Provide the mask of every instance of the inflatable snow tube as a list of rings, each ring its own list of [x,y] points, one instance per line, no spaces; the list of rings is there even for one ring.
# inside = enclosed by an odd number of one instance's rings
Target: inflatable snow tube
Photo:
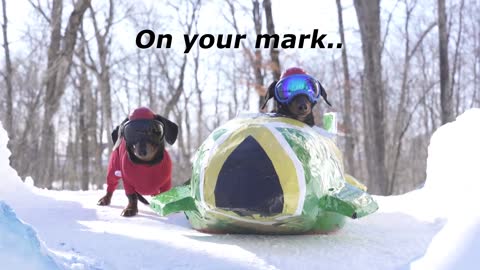
[[[189,184],[177,187],[153,198],[151,206],[159,215],[167,215],[173,212],[184,211],[193,228],[200,231],[213,233],[307,234],[326,233],[335,231],[343,227],[346,217],[359,218],[376,211],[378,207],[370,195],[363,190],[347,182],[343,167],[342,155],[332,140],[303,123],[292,119],[263,114],[255,116],[236,118],[217,128],[212,133],[199,148],[194,158],[192,176]]]

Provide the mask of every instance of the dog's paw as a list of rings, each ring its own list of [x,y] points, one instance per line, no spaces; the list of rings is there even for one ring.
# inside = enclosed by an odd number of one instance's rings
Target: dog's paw
[[[105,200],[100,199],[97,203],[97,205],[101,206],[105,206],[109,204],[107,204],[103,201]]]
[[[130,217],[134,216],[138,213],[138,209],[128,208],[127,208],[122,211],[121,216],[126,217]]]
[[[97,205],[103,206],[110,205],[111,200],[113,193],[114,192],[107,192],[106,195],[101,198],[97,203]]]
[[[110,205],[110,200],[104,199],[106,198],[100,198],[102,199],[98,200],[97,205],[102,205],[102,206],[106,205]]]

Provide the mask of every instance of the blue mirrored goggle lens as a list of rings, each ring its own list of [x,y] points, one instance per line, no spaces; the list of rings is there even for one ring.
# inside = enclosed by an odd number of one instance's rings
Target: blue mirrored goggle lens
[[[277,98],[281,101],[286,101],[299,94],[305,94],[314,100],[318,99],[320,95],[320,90],[318,84],[315,79],[309,76],[303,75],[294,75],[287,77],[279,82],[276,87],[276,92]]]

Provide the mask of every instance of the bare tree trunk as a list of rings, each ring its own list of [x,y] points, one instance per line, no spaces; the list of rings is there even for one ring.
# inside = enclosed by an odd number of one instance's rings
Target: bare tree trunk
[[[367,129],[364,131],[371,134],[366,134],[367,165],[369,173],[373,186],[371,187],[372,193],[383,194],[387,194],[387,175],[385,157],[385,140],[384,97],[382,79],[382,72],[380,42],[380,0],[354,0],[354,4],[356,11],[361,35],[364,66],[365,82],[365,102],[364,106],[367,120]]]
[[[93,149],[95,160],[95,171],[93,175],[96,181],[100,183],[105,183],[105,175],[103,167],[103,160],[102,156],[103,150],[103,128],[102,119],[101,114],[102,116],[101,106],[99,106],[99,94],[96,90],[92,98],[91,108],[93,112],[91,115],[91,120],[92,125],[90,129],[91,134],[90,135],[93,140]]]
[[[270,46],[270,52],[271,62],[270,67],[272,72],[273,80],[277,82],[280,78],[281,74],[281,69],[279,57],[279,50],[275,48],[273,47],[275,46]],[[267,33],[270,35],[274,35],[275,33],[273,17],[271,7],[271,1],[269,0],[264,0],[263,3],[264,11],[265,9],[266,21]],[[278,106],[275,100],[274,102],[274,110],[277,110]]]
[[[32,154],[32,152],[36,153],[38,150],[38,145],[34,143],[30,143],[29,136],[36,136],[35,122],[40,120],[39,119],[37,111],[40,107],[42,92],[38,91],[33,98],[33,101],[27,105],[27,112],[25,118],[25,128],[15,140],[12,151],[11,160],[13,163],[13,167],[19,172],[20,176],[32,175],[32,173],[35,169],[36,164],[31,162],[31,156],[37,156]],[[31,151],[28,146],[29,146],[35,149],[34,151]]]
[[[262,64],[263,60],[261,50],[260,48],[256,48],[254,56],[253,67],[255,79],[255,89],[259,95],[259,99],[258,108],[261,108],[264,103],[266,98],[265,94],[262,90],[264,86],[264,76],[262,72]],[[262,18],[260,10],[260,4],[258,0],[252,1],[253,5],[252,14],[253,12],[253,17],[255,32],[257,36],[261,34],[262,26]]]
[[[89,188],[90,177],[89,172],[89,153],[88,128],[86,124],[87,111],[86,100],[88,99],[87,94],[89,90],[88,86],[88,82],[87,71],[86,66],[82,64],[80,68],[80,73],[79,86],[78,88],[80,96],[79,105],[79,128],[77,132],[80,134],[81,170],[81,190],[88,190]],[[82,44],[80,49],[79,54],[82,59],[82,62],[85,62],[85,44]]]
[[[475,38],[474,36],[474,42],[476,49],[473,57],[474,57],[473,65],[472,70],[473,68],[473,95],[469,108],[471,108],[475,107],[476,102],[480,107],[480,97],[477,102],[477,97],[480,93],[479,78],[480,73],[478,69],[478,67],[480,64],[480,48],[478,35],[477,34]],[[480,18],[478,21],[480,22]]]
[[[147,79],[147,83],[148,105],[150,109],[156,110],[157,106],[156,97],[154,89],[154,83],[152,73],[152,61],[151,57],[148,57],[147,74],[146,72]]]
[[[107,134],[110,134],[114,127],[112,120],[111,90],[110,77],[110,67],[107,59],[109,54],[109,48],[111,41],[110,31],[113,23],[114,9],[113,1],[109,0],[109,4],[108,17],[107,15],[103,35],[101,32],[96,19],[95,12],[90,5],[91,16],[95,32],[99,62],[100,66],[100,70],[94,69],[97,76],[102,102],[103,120],[104,121]],[[110,153],[112,149],[113,144],[109,143],[107,146]]]
[[[56,165],[55,176],[52,178],[56,180],[62,179],[62,190],[65,185],[65,180],[69,179],[68,180],[69,184],[68,189],[76,189],[78,181],[77,167],[79,155],[78,154],[80,140],[80,136],[78,126],[75,117],[79,109],[75,107],[76,104],[72,104],[72,110],[68,114],[68,128],[66,153],[63,157],[59,154],[56,155],[57,159]]]
[[[397,107],[395,120],[393,124],[392,145],[389,152],[389,167],[390,175],[388,179],[388,195],[393,194],[397,181],[397,169],[398,169],[402,152],[402,148],[404,144],[405,135],[410,125],[414,113],[420,102],[417,102],[415,106],[409,106],[408,101],[410,98],[410,88],[408,84],[410,76],[410,62],[412,58],[428,33],[433,29],[436,24],[435,22],[431,23],[422,33],[411,49],[411,40],[409,32],[412,14],[417,4],[417,1],[413,1],[409,3],[406,3],[405,14],[405,23],[404,27],[405,33],[405,44],[404,59],[400,95],[400,99]],[[425,98],[426,92],[425,92],[422,98]]]
[[[364,153],[365,160],[360,167],[362,168],[367,167],[367,174],[370,174],[369,168],[369,164],[372,151],[369,136],[370,136],[369,132],[369,128],[371,125],[368,112],[368,109],[366,89],[365,74],[360,74],[361,85],[360,89],[362,101],[362,114],[361,114],[363,122],[363,139],[364,147],[365,155]],[[375,180],[368,176],[366,184],[371,186]],[[359,158],[360,162],[363,158]]]
[[[167,77],[166,80],[169,81],[168,84],[171,85],[174,90],[172,94],[167,102],[163,111],[163,114],[166,118],[170,114],[178,102],[184,89],[185,72],[188,60],[187,55],[188,54],[184,54],[181,64],[179,68],[179,73],[175,76],[179,78],[175,86],[174,85],[173,81],[169,76],[168,69],[166,61],[161,65],[162,73]],[[193,27],[196,23],[198,19],[199,13],[201,6],[201,0],[193,0],[189,3],[192,4],[190,14],[187,15],[191,18],[185,23],[186,30],[186,34],[190,35]]]
[[[213,127],[212,126],[211,131],[219,126],[221,122],[221,114],[219,113],[220,111],[220,105],[221,87],[219,81],[217,80],[216,90],[215,101],[215,111],[214,109],[215,115],[215,119]],[[220,76],[219,72],[218,70],[216,76]]]
[[[172,96],[165,106],[164,111],[163,109],[163,114],[166,118],[168,116],[178,102],[182,93],[184,90],[184,80],[185,72],[187,61],[187,54],[184,54],[182,64],[180,67],[179,73],[178,75],[179,79]],[[166,66],[162,68],[167,68]]]
[[[232,109],[231,102],[229,102],[229,119],[230,119],[234,118],[237,111],[238,111],[239,103],[238,96],[239,88],[237,82],[237,78],[235,74],[232,74],[232,87],[233,107]],[[236,65],[235,60],[234,59],[233,64],[235,67]]]
[[[176,106],[177,115],[176,119],[178,123],[185,123],[185,129],[180,129],[178,141],[178,146],[182,154],[183,160],[188,163],[188,167],[190,166],[191,152],[191,137],[192,139],[191,130],[191,125],[189,119],[190,119],[189,112],[189,101],[193,93],[187,96],[184,92],[185,103],[183,104],[183,108],[177,108],[180,106]],[[184,164],[186,162],[181,162]]]
[[[194,71],[195,87],[195,91],[197,95],[198,108],[197,119],[197,135],[196,147],[199,147],[204,139],[203,136],[203,118],[204,104],[202,96],[202,89],[200,88],[198,75],[199,69],[199,57],[200,53],[198,49],[197,52],[194,56]]]
[[[281,75],[281,69],[279,57],[279,50],[274,48],[274,46],[270,46],[271,66],[272,73],[274,81],[275,80],[279,80],[279,79]],[[269,0],[264,0],[263,3],[264,11],[265,9],[266,23],[267,32],[270,36],[275,34],[275,29],[272,12],[271,5],[271,1]]]
[[[241,43],[243,50],[247,56],[255,77],[255,81],[254,88],[259,96],[258,107],[260,110],[265,101],[264,75],[262,71],[262,64],[263,60],[262,53],[260,48],[256,48],[253,54],[251,49],[248,48],[242,40]],[[252,0],[252,16],[256,35],[260,35],[262,30],[262,18],[260,8],[260,4],[258,0]],[[236,18],[235,11],[236,9],[232,0],[228,0],[227,3],[229,7],[232,18],[232,20],[227,19],[230,23],[235,29],[237,34],[241,35]],[[249,91],[249,88],[246,89]]]
[[[441,107],[441,114],[442,124],[449,122],[454,120],[454,116],[453,95],[452,90],[453,90],[450,86],[450,75],[449,71],[448,50],[448,36],[446,24],[447,18],[446,11],[445,0],[438,0],[438,16],[439,38],[439,55],[440,73]]]
[[[338,16],[339,30],[342,45],[342,60],[344,80],[344,108],[343,119],[345,127],[346,140],[345,145],[345,153],[347,164],[347,169],[351,174],[355,174],[354,169],[354,149],[355,147],[353,137],[353,126],[351,116],[352,112],[351,95],[351,84],[349,70],[346,47],[345,37],[344,33],[343,18],[341,0],[336,0]]]
[[[6,1],[2,0],[3,20],[2,28],[4,45],[5,61],[6,74],[4,74],[7,91],[7,95],[6,99],[7,107],[5,123],[5,127],[8,132],[8,135],[11,141],[14,137],[13,122],[13,97],[12,76],[13,74],[9,48],[8,38],[7,31],[7,26],[8,22],[6,10]],[[11,144],[11,142],[8,143]]]
[[[200,51],[197,46],[197,50],[194,53],[193,59],[194,63],[194,85],[195,92],[197,96],[198,107],[198,111],[196,121],[197,126],[196,143],[195,148],[199,147],[204,139],[203,133],[204,125],[203,116],[204,118],[204,103],[202,95],[203,91],[200,87],[199,79],[200,59]],[[194,21],[195,31],[198,32],[198,20]],[[186,123],[189,129],[189,121],[187,118]],[[190,164],[190,159],[188,161]]]
[[[45,106],[42,131],[41,136],[41,141],[40,152],[46,156],[40,160],[40,164],[41,168],[37,168],[39,175],[38,183],[40,187],[48,187],[47,183],[53,174],[50,170],[53,170],[53,160],[49,159],[51,153],[54,151],[53,146],[53,140],[48,135],[49,131],[54,128],[51,122],[55,110],[54,110],[56,95],[56,74],[55,69],[57,69],[56,64],[59,54],[61,39],[61,19],[63,7],[63,4],[61,0],[55,0],[52,5],[51,24],[51,31],[50,42],[48,50],[46,91],[45,96]]]
[[[54,172],[54,139],[55,129],[52,120],[59,107],[59,102],[65,90],[66,78],[70,70],[78,29],[83,17],[84,12],[90,4],[90,0],[78,0],[75,4],[67,25],[63,40],[61,34],[62,0],[54,0],[52,8],[51,25],[52,28],[48,52],[47,77],[45,97],[45,108],[42,129],[40,152],[47,157],[40,160],[40,168],[39,183],[41,187],[51,188]]]
[[[89,141],[87,149],[83,148],[82,151],[84,150],[91,156],[86,163],[86,169],[88,174],[89,183],[100,186],[104,183],[105,174],[103,166],[103,159],[102,154],[105,148],[108,144],[103,144],[103,107],[98,103],[102,102],[99,97],[100,92],[98,89],[101,87],[93,88],[85,72],[85,82],[86,84],[83,89],[78,87],[84,99],[84,118],[86,130],[85,129],[86,136],[85,140]],[[79,77],[82,77],[83,69],[87,68],[93,72],[99,83],[101,78],[90,51],[86,37],[82,26],[80,29],[80,33],[82,38],[82,45],[79,51],[78,56],[81,62],[81,69]],[[85,171],[83,171],[84,162],[82,157],[82,175],[84,175]],[[92,162],[92,170],[90,169],[90,162]],[[88,56],[89,62],[86,61]]]
[[[136,54],[137,58],[137,80],[136,84],[137,88],[137,95],[138,99],[137,104],[132,107],[141,107],[142,102],[141,100],[142,94],[141,94],[143,89],[142,88],[140,84],[141,80],[142,81],[141,77],[142,71],[142,64],[141,57],[139,49]]]
[[[460,95],[460,86],[461,80],[460,76],[462,75],[462,69],[463,65],[458,63],[462,63],[462,57],[460,51],[461,51],[463,28],[463,20],[464,0],[461,0],[459,10],[459,26],[456,40],[455,41],[455,51],[453,60],[452,75],[451,83],[450,87],[450,91],[453,99],[453,94],[456,83],[458,84],[457,90],[455,94],[456,95],[455,110],[454,115],[458,115],[461,111],[460,108],[461,104]],[[458,82],[454,81],[458,70]]]

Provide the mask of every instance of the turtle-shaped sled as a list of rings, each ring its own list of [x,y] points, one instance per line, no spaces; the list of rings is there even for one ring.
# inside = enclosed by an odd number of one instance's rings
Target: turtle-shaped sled
[[[349,183],[355,184],[354,180],[345,175],[341,153],[332,140],[304,123],[292,119],[265,114],[236,118],[214,130],[199,148],[194,158],[192,176],[189,184],[176,187],[153,198],[150,205],[158,214],[163,216],[176,212],[184,211],[193,228],[200,231],[212,233],[308,234],[315,233],[327,233],[340,229],[345,224],[345,217],[359,218],[374,212],[378,209],[376,202],[363,190]]]

